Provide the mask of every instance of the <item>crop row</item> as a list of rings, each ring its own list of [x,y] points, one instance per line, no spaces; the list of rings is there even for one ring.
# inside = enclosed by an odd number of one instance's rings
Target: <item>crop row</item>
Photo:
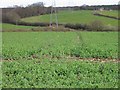
[[[73,57],[73,56],[83,58],[117,58],[118,51],[117,49],[118,45],[117,40],[117,33],[113,32],[114,33],[105,33],[107,32],[101,33],[93,33],[95,32],[87,33],[86,32],[80,33],[67,32],[65,33],[61,32],[57,33],[48,32],[44,33],[40,32],[32,33],[3,33],[3,51],[2,55],[3,59],[24,59],[22,58],[29,59],[40,58],[43,56],[49,56],[53,58],[56,57],[61,58],[59,57],[64,57],[68,56]],[[113,40],[109,40],[110,37]],[[102,39],[101,37],[102,35]]]
[[[96,63],[85,61],[79,61],[71,60],[73,61],[65,60],[49,59],[35,60],[36,59],[28,61],[24,60],[9,62],[4,62],[3,65],[3,85],[2,83],[3,88],[44,88],[67,88],[116,88],[118,87],[117,82],[118,84],[118,74],[117,63],[102,63],[96,62]]]

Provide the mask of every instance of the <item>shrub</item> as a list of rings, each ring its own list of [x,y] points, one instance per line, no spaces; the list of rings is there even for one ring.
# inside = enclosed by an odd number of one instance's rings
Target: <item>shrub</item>
[[[83,30],[87,29],[87,25],[85,24],[65,24],[65,28],[69,28],[79,30],[79,29],[83,29]]]
[[[104,25],[101,21],[97,20],[93,21],[89,24],[89,29],[93,31],[103,31],[104,27]]]
[[[49,26],[49,23],[33,23],[20,21],[17,23],[18,25],[29,26]],[[11,22],[12,24],[16,24],[15,22]]]
[[[16,13],[11,11],[11,12],[6,13],[2,14],[3,16],[2,21],[4,22],[8,22],[6,23],[10,22],[9,23],[12,22],[16,23],[17,24],[21,17]]]

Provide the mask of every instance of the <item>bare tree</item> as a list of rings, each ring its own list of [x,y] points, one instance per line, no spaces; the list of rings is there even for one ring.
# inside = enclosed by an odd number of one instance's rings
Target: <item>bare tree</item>
[[[16,22],[17,25],[17,23],[20,19],[20,16],[15,12],[11,11],[11,12],[6,13],[6,17],[9,23],[10,22]]]
[[[104,25],[101,21],[97,20],[93,21],[92,21],[89,26],[91,27],[89,28],[93,31],[99,31],[103,30],[104,26]]]

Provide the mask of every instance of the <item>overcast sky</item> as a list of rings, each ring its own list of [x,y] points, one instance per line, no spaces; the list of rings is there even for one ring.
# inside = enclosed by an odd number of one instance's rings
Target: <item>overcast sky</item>
[[[91,5],[105,5],[118,4],[119,0],[56,0],[56,5],[59,6],[66,6],[70,5],[75,6],[80,6],[84,4]],[[6,7],[15,5],[19,5],[26,6],[33,3],[40,2],[44,2],[45,4],[45,6],[49,6],[53,3],[51,2],[55,0],[0,0],[0,7]]]

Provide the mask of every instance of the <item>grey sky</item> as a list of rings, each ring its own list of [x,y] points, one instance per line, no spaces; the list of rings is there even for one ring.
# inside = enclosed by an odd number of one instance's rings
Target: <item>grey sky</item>
[[[80,6],[84,4],[91,5],[105,5],[118,4],[119,0],[56,0],[56,5],[59,6],[66,6],[70,5],[75,6]],[[45,6],[50,6],[53,0],[0,0],[0,7],[6,7],[16,5],[20,5],[25,6],[33,3],[40,2],[44,2],[45,4]]]

